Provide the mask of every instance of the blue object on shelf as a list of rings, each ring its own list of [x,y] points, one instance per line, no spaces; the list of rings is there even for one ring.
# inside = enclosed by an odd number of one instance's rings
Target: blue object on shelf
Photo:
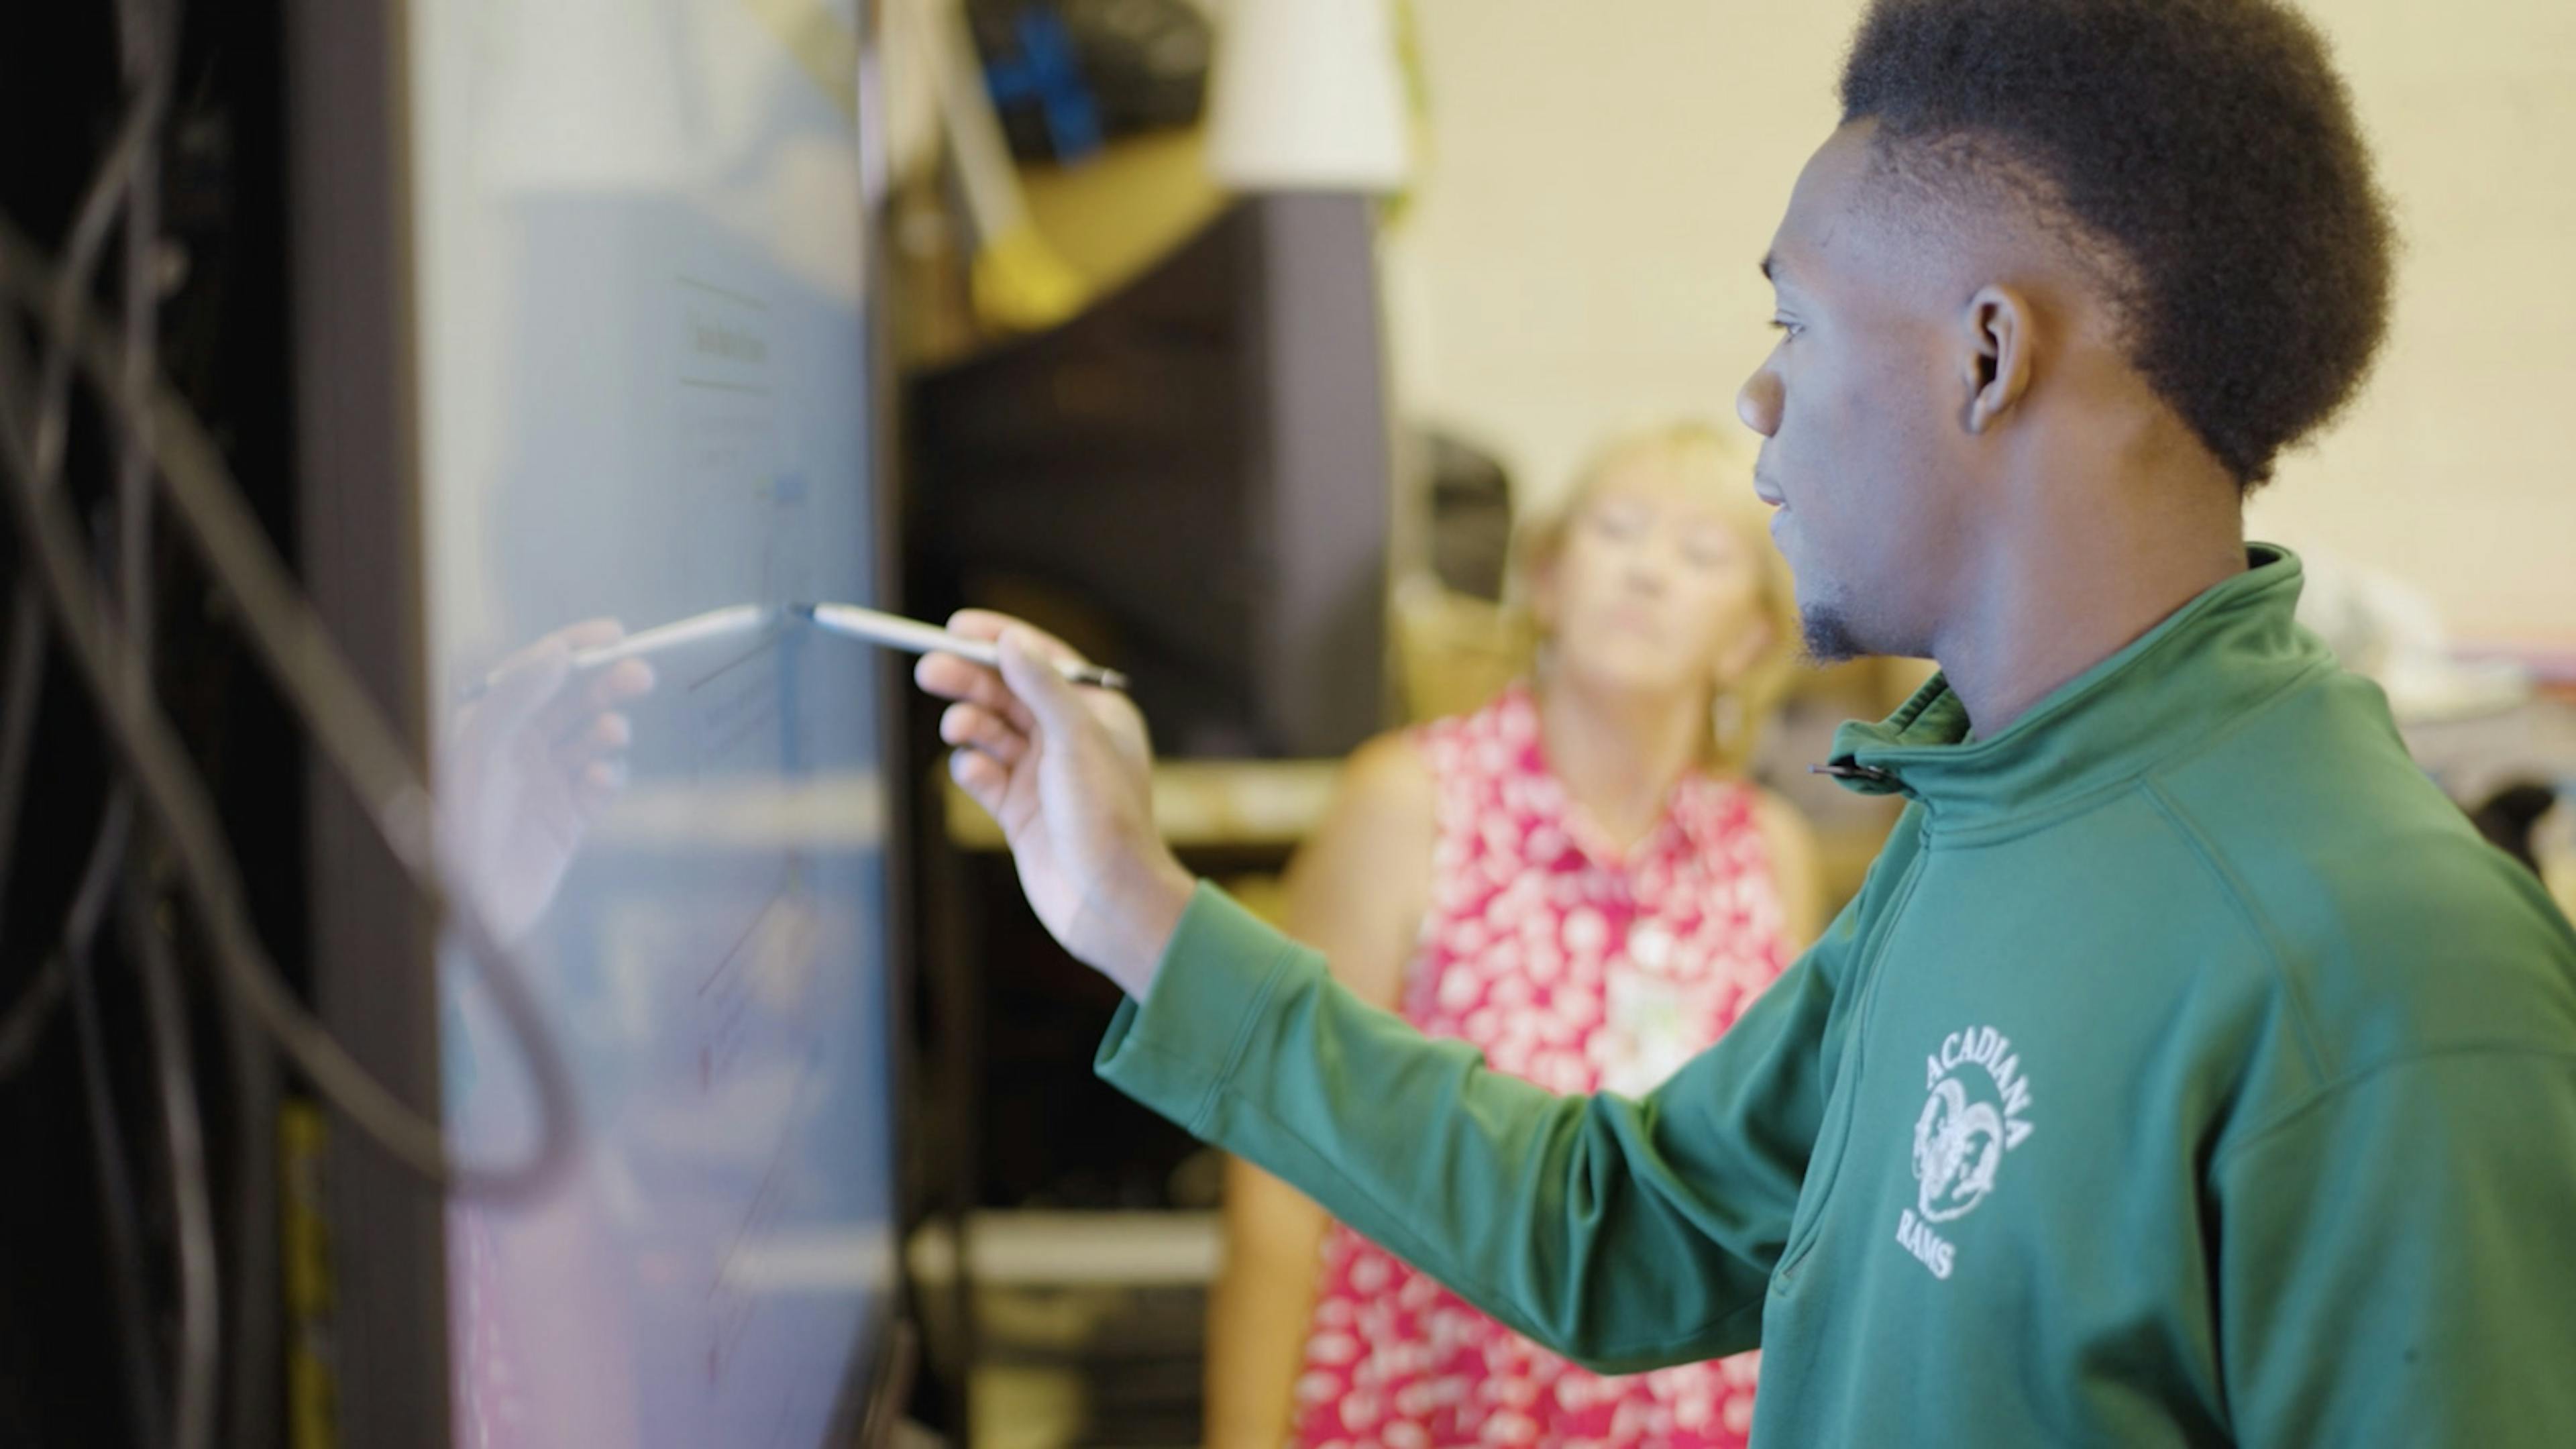
[[[1103,130],[1098,106],[1083,75],[1073,38],[1060,16],[1041,6],[1022,10],[1014,25],[1019,55],[986,65],[987,84],[998,110],[1033,104],[1039,108],[1057,161],[1071,163],[1098,151],[1103,143]]]

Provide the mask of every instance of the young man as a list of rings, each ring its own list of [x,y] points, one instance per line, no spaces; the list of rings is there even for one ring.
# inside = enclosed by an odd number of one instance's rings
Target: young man
[[[1768,258],[1783,339],[1740,396],[1816,654],[1931,654],[1944,673],[1889,721],[1845,728],[1830,767],[1851,787],[1910,799],[1859,900],[1721,1043],[1644,1101],[1548,1097],[1354,1003],[1309,954],[1187,878],[1150,831],[1142,724],[1122,700],[1074,691],[1039,661],[1062,646],[988,615],[959,626],[1004,641],[1003,670],[925,661],[961,782],[1003,822],[1040,918],[1131,996],[1100,1055],[1106,1077],[1189,1128],[1276,1173],[1506,1321],[1589,1365],[1621,1371],[1763,1347],[1756,1438],[1774,1444],[2576,1445],[2576,938],[2527,877],[2484,845],[2406,759],[2382,701],[2293,623],[2297,561],[2241,539],[2241,497],[2353,393],[2385,329],[2390,232],[2344,92],[2314,32],[2274,0],[1878,0],[1843,75],[1845,121],[1806,168]]]

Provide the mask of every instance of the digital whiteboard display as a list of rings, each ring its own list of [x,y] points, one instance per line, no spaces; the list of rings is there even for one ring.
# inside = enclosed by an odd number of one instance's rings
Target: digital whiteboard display
[[[447,1268],[455,1437],[460,1447],[804,1449],[823,1443],[855,1365],[867,1363],[891,1291],[893,1135],[883,932],[885,847],[876,663],[863,647],[778,623],[785,605],[823,599],[875,604],[867,279],[857,0],[419,0],[407,9],[427,651],[438,701],[436,781],[451,875],[526,962],[579,1088],[582,1153],[556,1193],[529,1207],[450,1204]],[[453,947],[442,950],[443,1064],[451,1137],[471,1154],[508,1158],[532,1139],[532,1106],[507,1035]],[[635,666],[575,667],[573,657],[649,627],[746,604],[754,621],[649,656],[649,689]]]

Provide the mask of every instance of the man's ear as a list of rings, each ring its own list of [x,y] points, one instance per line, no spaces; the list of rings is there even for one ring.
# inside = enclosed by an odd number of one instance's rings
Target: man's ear
[[[2033,312],[2028,295],[2008,286],[1988,285],[1971,297],[1962,316],[1961,354],[1963,379],[1969,389],[1962,422],[1970,434],[1983,434],[2020,402],[2029,387],[2035,362],[2036,342]]]

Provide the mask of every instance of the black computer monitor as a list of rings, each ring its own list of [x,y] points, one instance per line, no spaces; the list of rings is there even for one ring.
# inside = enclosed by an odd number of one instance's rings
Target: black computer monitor
[[[334,1415],[340,1442],[389,1449],[506,1445],[796,1449],[847,1442],[889,1383],[897,1316],[893,970],[898,955],[892,668],[882,655],[796,628],[791,603],[893,600],[874,187],[870,17],[858,0],[782,5],[662,0],[297,0],[289,5],[294,293],[302,552],[323,617],[433,764],[454,887],[507,937],[576,1086],[578,1153],[539,1198],[515,1205],[438,1195],[343,1130],[291,1147],[290,1224],[329,1268],[330,1295],[300,1294],[290,1348],[298,1412]],[[522,1055],[459,948],[426,918],[337,785],[317,780],[313,805],[314,985],[327,1020],[364,1062],[445,1122],[457,1151],[495,1161],[526,1153],[536,1133]],[[727,607],[739,624],[653,656],[655,689],[618,707],[631,726],[622,787],[603,807],[580,778],[590,669],[531,711],[513,658],[581,620],[615,618],[630,632]]]
[[[905,428],[916,488],[908,516],[912,599],[924,614],[965,605],[1004,606],[1054,625],[1129,674],[1165,757],[1332,757],[1389,725],[1386,632],[1392,467],[1372,203],[1356,193],[1309,192],[1240,196],[1181,246],[1059,327],[997,343],[909,382]]]

